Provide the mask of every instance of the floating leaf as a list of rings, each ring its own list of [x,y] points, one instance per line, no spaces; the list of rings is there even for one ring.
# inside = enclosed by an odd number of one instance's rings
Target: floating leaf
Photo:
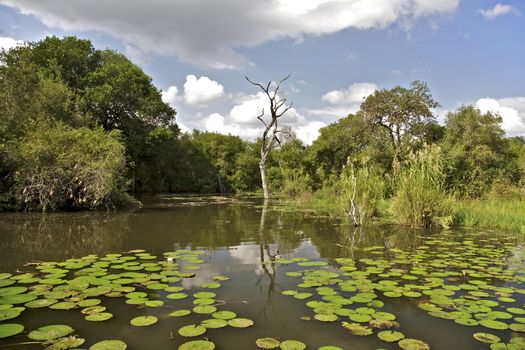
[[[265,338],[261,338],[257,339],[255,343],[259,348],[268,349],[274,349],[279,347],[280,343],[280,341],[274,338],[267,337]]]
[[[401,340],[398,343],[399,347],[404,350],[430,350],[430,345],[422,341],[417,339],[406,338]]]
[[[140,327],[149,326],[154,324],[158,322],[158,318],[154,316],[140,316],[134,318],[129,321],[131,325]]]
[[[286,340],[282,342],[281,341],[280,348],[283,350],[302,350],[306,349],[306,344],[305,344],[302,342],[295,340]]]
[[[179,346],[178,350],[211,350],[215,349],[215,344],[210,341],[204,340],[196,340],[194,341],[190,341],[185,343],[180,346]]]
[[[212,317],[219,319],[228,320],[236,318],[237,314],[231,311],[219,311],[212,314]]]
[[[27,336],[31,339],[41,341],[46,341],[55,339],[63,337],[73,332],[75,330],[69,326],[65,325],[47,325],[49,326],[44,326],[30,332]]]
[[[473,337],[477,340],[481,342],[488,343],[496,343],[500,341],[500,338],[497,336],[489,333],[485,333],[479,332],[481,333],[477,333],[473,334]]]
[[[20,333],[24,330],[24,326],[20,324],[0,324],[0,339],[2,338],[6,338]]]
[[[246,328],[251,326],[255,323],[252,320],[244,318],[236,318],[228,320],[228,324],[233,327],[238,328]]]
[[[203,320],[200,325],[206,328],[214,329],[226,327],[228,324],[229,323],[225,320],[215,318]]]
[[[89,350],[123,350],[127,349],[127,344],[120,340],[105,340],[98,342],[90,347]]]
[[[169,316],[175,317],[179,317],[186,316],[192,313],[190,312],[192,311],[183,309],[181,310],[177,310],[170,313]]]
[[[113,317],[113,314],[106,312],[101,312],[99,313],[94,313],[90,314],[85,317],[85,320],[90,321],[96,321],[96,322],[109,320],[110,319]]]
[[[206,328],[202,326],[193,324],[181,327],[178,331],[178,332],[181,336],[188,337],[193,337],[201,335],[205,333],[206,332]]]
[[[377,334],[378,338],[386,342],[397,342],[402,339],[406,337],[403,333],[396,331],[382,331]]]
[[[79,347],[80,346],[85,342],[85,339],[75,336],[71,336],[69,337],[61,338],[51,341],[51,344],[44,349],[49,350],[65,350]]]

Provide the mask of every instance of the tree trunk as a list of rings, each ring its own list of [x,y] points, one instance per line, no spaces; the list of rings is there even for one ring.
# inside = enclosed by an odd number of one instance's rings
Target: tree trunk
[[[261,181],[263,189],[264,199],[267,200],[269,199],[269,192],[266,178],[265,167],[265,160],[266,159],[262,158],[259,163],[260,174],[261,176]]]

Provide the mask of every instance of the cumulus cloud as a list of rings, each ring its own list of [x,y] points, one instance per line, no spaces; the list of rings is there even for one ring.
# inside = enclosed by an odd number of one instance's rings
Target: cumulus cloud
[[[360,104],[362,101],[376,90],[378,89],[376,84],[364,82],[354,83],[345,89],[335,90],[328,92],[322,96],[322,100],[326,101],[334,105],[343,105]]]
[[[16,40],[10,37],[1,37],[0,35],[0,50],[3,49],[7,51],[14,47],[25,44],[23,43],[25,42],[18,40]]]
[[[501,116],[503,120],[502,127],[509,136],[525,136],[525,97],[511,97],[502,99],[485,98],[479,99],[476,104],[479,109],[484,113],[490,111],[497,113]]]
[[[485,9],[480,9],[479,11],[485,19],[490,20],[491,20],[497,17],[508,14],[518,14],[518,12],[514,7],[510,5],[501,4],[497,3],[493,8]]]
[[[162,101],[172,106],[173,107],[175,107],[176,103],[181,100],[181,96],[178,95],[178,88],[175,86],[169,86],[167,90],[163,90],[161,93]]]
[[[186,77],[186,81],[184,85],[184,99],[187,104],[193,106],[202,105],[218,99],[223,96],[224,92],[224,87],[216,81],[211,80],[207,77],[203,76],[198,78],[194,75],[189,75]]]
[[[210,114],[203,122],[206,131],[235,135],[248,140],[253,140],[262,135],[263,125],[257,118],[263,110],[266,112],[264,119],[268,121],[269,117],[269,105],[267,96],[260,91],[257,95],[245,95],[237,97],[238,103],[232,107],[229,113],[225,115],[214,113]],[[310,144],[317,138],[319,129],[326,125],[323,122],[306,120],[295,108],[290,108],[279,120],[279,127],[291,126],[297,137],[307,144]]]
[[[140,0],[127,0],[124,7],[121,0],[106,0],[103,5],[97,6],[90,0],[0,0],[0,4],[18,9],[21,13],[35,16],[48,26],[68,31],[93,31],[104,32],[127,42],[144,51],[167,55],[175,55],[184,61],[203,66],[221,69],[239,68],[251,64],[247,59],[235,51],[238,47],[252,47],[267,41],[284,38],[300,40],[306,36],[316,36],[334,33],[347,28],[367,29],[383,28],[396,23],[404,24],[420,17],[447,14],[455,11],[460,0],[278,0],[261,1],[229,0],[216,1],[210,0],[175,1],[171,0],[151,0],[146,3]]]

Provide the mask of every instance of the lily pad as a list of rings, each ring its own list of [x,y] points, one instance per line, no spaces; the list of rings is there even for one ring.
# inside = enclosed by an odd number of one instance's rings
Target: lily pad
[[[178,350],[211,350],[215,349],[215,345],[213,342],[205,340],[196,340],[194,341],[190,341],[185,343],[180,346],[179,346]]]
[[[402,333],[397,331],[393,331],[385,330],[387,331],[382,331],[377,334],[378,338],[386,342],[397,342],[402,339],[406,336]]]
[[[399,347],[404,350],[430,350],[430,345],[420,340],[416,339],[408,338],[407,338],[400,340],[398,343]]]
[[[24,326],[20,324],[0,324],[0,339],[10,337],[20,333],[24,330]]]
[[[212,317],[219,319],[228,320],[236,318],[237,314],[231,311],[219,311],[212,314]]]
[[[283,350],[302,350],[306,349],[306,344],[305,344],[302,342],[295,340],[286,340],[282,342],[281,341],[280,348]]]
[[[124,350],[127,348],[127,344],[120,340],[105,340],[98,342],[90,347],[89,350]]]
[[[88,314],[85,318],[85,320],[90,321],[96,321],[96,322],[109,320],[110,319],[113,317],[113,314],[106,312],[99,312],[101,313],[96,313]]]
[[[140,327],[149,326],[154,324],[158,322],[158,318],[154,316],[140,316],[134,318],[129,321],[131,325]]]
[[[178,332],[181,336],[188,337],[193,337],[201,335],[205,333],[206,332],[206,328],[202,326],[193,324],[181,327],[178,331]]]
[[[228,320],[228,324],[233,327],[238,328],[246,328],[251,326],[255,323],[252,320],[244,318],[236,318]]]
[[[57,339],[53,341],[51,341],[53,342],[44,349],[48,350],[64,350],[76,348],[82,345],[85,341],[85,339],[75,336],[69,336],[71,337],[66,337]]]
[[[30,332],[28,335],[29,338],[34,340],[41,341],[46,341],[60,338],[70,334],[75,330],[69,326],[65,325],[47,325],[49,326],[44,326]]]
[[[274,349],[279,347],[281,343],[280,342],[280,341],[274,338],[267,337],[265,338],[261,338],[257,339],[255,343],[259,348],[268,349]]]
[[[192,313],[190,312],[192,311],[183,309],[181,310],[177,310],[170,313],[169,316],[175,317],[179,317],[186,316]]]
[[[498,336],[488,333],[484,333],[481,332],[473,334],[473,337],[477,340],[484,343],[489,343],[489,344],[493,343],[497,343],[501,340],[500,339]]]
[[[204,320],[201,322],[201,326],[206,327],[204,328],[215,329],[222,328],[228,326],[228,322],[225,320],[213,318],[212,319],[208,319]]]

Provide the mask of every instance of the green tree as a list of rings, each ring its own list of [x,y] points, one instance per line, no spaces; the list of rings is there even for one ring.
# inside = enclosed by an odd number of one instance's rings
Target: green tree
[[[473,197],[478,197],[487,191],[497,177],[503,177],[519,181],[519,171],[516,167],[516,154],[512,153],[509,142],[504,136],[504,132],[501,126],[502,120],[500,116],[491,112],[483,113],[478,109],[472,106],[462,106],[455,112],[447,114],[445,134],[442,147],[445,153],[445,169],[447,187],[462,196]]]
[[[414,150],[414,146],[420,146],[427,142],[428,137],[435,137],[435,118],[431,110],[440,105],[434,100],[426,83],[419,81],[414,81],[409,88],[397,86],[391,89],[387,89],[377,90],[365,99],[361,106],[361,110],[366,121],[371,124],[386,131],[389,138],[390,147],[394,150],[394,160],[400,162],[409,151]]]

